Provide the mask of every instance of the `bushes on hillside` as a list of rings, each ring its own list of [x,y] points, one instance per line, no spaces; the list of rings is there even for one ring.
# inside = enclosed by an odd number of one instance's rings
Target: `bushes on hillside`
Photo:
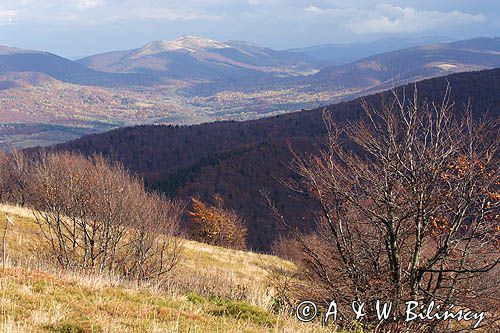
[[[118,163],[110,164],[101,155],[88,158],[68,153],[40,153],[30,159],[24,152],[14,152],[9,158],[3,158],[2,174],[7,174],[10,180],[6,183],[9,190],[11,199],[20,204],[25,204],[34,209],[40,236],[50,251],[50,256],[60,266],[67,269],[83,269],[90,272],[105,273],[114,273],[130,279],[142,280],[161,279],[173,268],[177,261],[179,252],[178,240],[179,224],[182,208],[180,204],[167,199],[159,195],[146,192],[142,181],[128,174],[124,167]]]
[[[223,199],[219,196],[214,196],[216,206],[209,206],[195,198],[192,198],[192,210],[188,212],[193,224],[192,237],[199,241],[214,245],[227,247],[237,249],[245,249],[247,245],[245,241],[247,230],[242,220],[235,211],[226,208]]]

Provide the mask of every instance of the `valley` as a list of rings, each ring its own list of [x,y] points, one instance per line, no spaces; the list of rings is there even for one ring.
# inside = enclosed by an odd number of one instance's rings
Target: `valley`
[[[48,145],[76,138],[84,134],[120,127],[142,124],[166,124],[185,125],[224,120],[249,120],[328,105],[426,78],[445,75],[450,73],[486,69],[500,66],[500,39],[481,38],[445,44],[433,44],[377,54],[347,64],[328,66],[310,55],[296,51],[277,51],[242,42],[221,42],[190,36],[183,36],[174,41],[152,42],[139,49],[112,52],[93,56],[73,62],[48,53],[2,47],[0,54],[0,112],[0,146],[4,149],[10,146],[25,147],[37,145]],[[30,131],[23,128],[17,124],[29,125]],[[47,125],[57,125],[56,130]]]

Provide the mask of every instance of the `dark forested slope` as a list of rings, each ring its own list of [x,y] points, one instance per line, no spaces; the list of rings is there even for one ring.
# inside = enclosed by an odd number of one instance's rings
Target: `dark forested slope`
[[[283,210],[288,219],[301,228],[306,229],[313,225],[311,208],[314,204],[306,198],[300,198],[280,184],[280,179],[286,179],[294,176],[287,166],[292,158],[291,149],[298,153],[312,152],[314,147],[321,144],[325,136],[321,108],[268,118],[243,122],[218,122],[186,127],[170,126],[140,126],[120,129],[100,134],[87,136],[65,144],[57,145],[56,149],[76,151],[88,154],[96,152],[121,161],[133,171],[143,176],[148,186],[182,198],[197,196],[208,201],[214,192],[222,195],[230,207],[239,211],[244,217],[249,229],[249,243],[253,248],[266,250],[279,234],[279,229],[274,223],[259,192],[264,189],[269,192],[279,208]],[[454,74],[444,78],[434,78],[417,83],[420,98],[440,101],[449,81],[452,87],[452,95],[457,112],[470,101],[476,116],[498,117],[500,113],[500,69]],[[362,113],[360,99],[327,107],[336,122],[357,121]],[[370,104],[377,105],[391,98],[391,91],[363,98]],[[399,93],[404,88],[410,97],[413,92],[413,84],[398,88]]]

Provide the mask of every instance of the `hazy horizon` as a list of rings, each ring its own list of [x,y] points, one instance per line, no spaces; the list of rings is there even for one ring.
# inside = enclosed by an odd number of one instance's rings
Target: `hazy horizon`
[[[193,35],[221,41],[241,40],[276,49],[296,48],[329,43],[357,43],[395,37],[412,38],[435,36],[445,36],[451,40],[467,39],[478,36],[492,37],[500,35],[500,3],[493,1],[397,1],[383,1],[356,0],[349,3],[333,0],[310,1],[258,0],[198,0],[170,1],[148,0],[143,1],[127,0],[123,1],[109,0],[48,0],[43,2],[30,0],[17,1],[7,0],[0,3],[0,45],[52,52],[72,59],[106,51],[137,48],[152,40],[172,40],[182,35]]]

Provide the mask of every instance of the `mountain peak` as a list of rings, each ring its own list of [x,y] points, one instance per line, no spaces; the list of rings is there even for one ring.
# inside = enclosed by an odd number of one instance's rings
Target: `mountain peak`
[[[229,48],[230,46],[221,42],[201,37],[187,35],[183,35],[172,41],[167,41],[163,40],[150,42],[145,45],[134,54],[134,58],[165,52],[177,50],[185,50],[189,52],[194,52],[205,49],[214,49]]]

